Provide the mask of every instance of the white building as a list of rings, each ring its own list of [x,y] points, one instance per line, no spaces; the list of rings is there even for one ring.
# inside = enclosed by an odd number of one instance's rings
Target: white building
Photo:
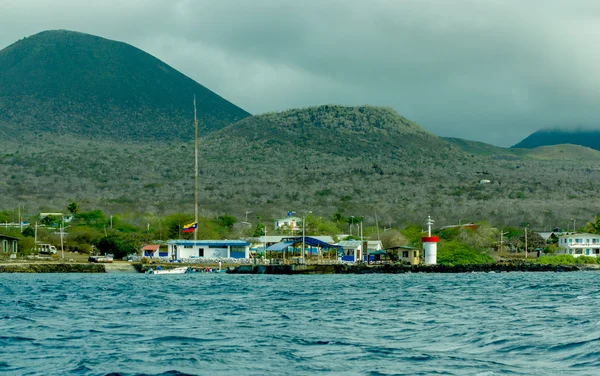
[[[231,258],[246,259],[250,258],[250,243],[242,240],[167,240],[168,252],[168,257],[174,260],[179,260],[189,258],[205,258],[209,259],[226,258]]]
[[[582,255],[596,257],[600,257],[600,235],[596,234],[582,233],[575,233],[571,234],[558,236],[558,254],[569,254],[578,257]]]
[[[274,228],[275,230],[282,229],[288,229],[293,231],[297,230],[301,230],[301,227],[302,219],[298,217],[289,216],[284,218],[274,220]]]

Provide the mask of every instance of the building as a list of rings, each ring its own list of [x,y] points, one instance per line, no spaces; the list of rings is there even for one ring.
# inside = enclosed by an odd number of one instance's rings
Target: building
[[[301,230],[301,227],[302,219],[298,217],[289,216],[284,218],[274,220],[274,230],[288,230],[292,231]]]
[[[279,243],[283,241],[283,239],[290,238],[290,236],[280,235],[268,236],[264,236],[258,237],[253,239],[253,241],[256,251],[261,251],[265,249],[265,242],[267,248],[275,244]],[[332,236],[311,236],[311,237],[318,240],[326,243],[333,244],[334,242]]]
[[[600,257],[600,235],[587,233],[570,233],[572,234],[560,235],[558,237],[558,250],[557,254],[569,254],[578,257],[582,255],[596,257]]]
[[[163,249],[161,253],[160,244],[154,244],[152,245],[144,245],[142,248],[142,256],[147,257],[168,257],[168,253],[167,251]]]
[[[18,238],[13,237],[11,236],[0,234],[0,251],[3,252],[7,253],[9,252],[13,253],[17,253],[18,249]]]
[[[208,259],[227,258],[247,259],[250,258],[250,243],[242,240],[169,240],[167,243],[167,257],[173,260],[178,260],[192,258],[204,258]]]

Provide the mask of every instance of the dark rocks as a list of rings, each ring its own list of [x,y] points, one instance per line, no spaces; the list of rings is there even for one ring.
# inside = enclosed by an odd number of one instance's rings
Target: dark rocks
[[[239,274],[361,274],[384,273],[390,274],[411,273],[464,273],[487,272],[546,272],[550,271],[559,272],[568,272],[581,270],[581,268],[575,265],[548,265],[524,262],[507,262],[501,263],[466,265],[412,265],[392,264],[378,265],[356,264],[312,265],[262,265],[256,266],[246,265],[228,269],[226,273]]]
[[[63,263],[51,263],[47,264],[37,263],[33,263],[29,264],[20,264],[0,265],[0,273],[105,273],[105,266],[101,264],[85,264]]]

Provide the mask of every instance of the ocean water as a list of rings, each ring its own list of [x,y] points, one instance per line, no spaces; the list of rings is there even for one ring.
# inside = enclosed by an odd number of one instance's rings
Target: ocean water
[[[597,282],[600,274],[593,272],[571,273],[423,274],[382,275],[326,275],[292,276],[204,274],[164,275],[122,274],[0,274],[0,375],[140,375],[311,375],[600,375],[600,294]]]

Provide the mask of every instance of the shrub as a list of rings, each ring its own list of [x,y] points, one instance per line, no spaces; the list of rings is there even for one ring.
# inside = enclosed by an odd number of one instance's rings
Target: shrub
[[[452,241],[450,242],[442,240],[438,246],[438,255],[437,260],[439,264],[459,265],[474,264],[486,264],[496,262],[493,258],[485,253],[458,242]]]

